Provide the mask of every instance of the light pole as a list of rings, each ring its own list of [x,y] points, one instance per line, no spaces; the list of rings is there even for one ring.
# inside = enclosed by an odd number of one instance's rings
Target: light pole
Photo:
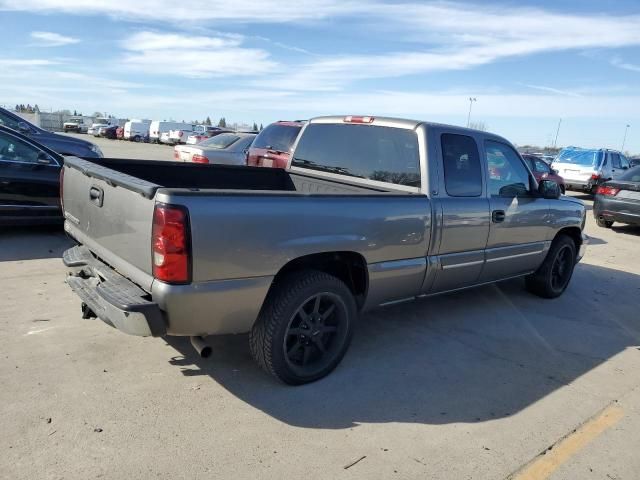
[[[626,138],[628,130],[630,127],[630,125],[628,123],[626,126],[624,135],[621,150],[621,152],[624,152],[624,147],[626,142]]]
[[[558,124],[557,129],[553,146],[555,149],[557,146],[557,141],[561,124],[562,123],[562,119],[560,117]]]
[[[472,107],[473,102],[475,102],[478,100],[474,97],[469,97],[469,100],[470,104],[468,116],[467,127],[468,129],[470,126],[470,118]]]

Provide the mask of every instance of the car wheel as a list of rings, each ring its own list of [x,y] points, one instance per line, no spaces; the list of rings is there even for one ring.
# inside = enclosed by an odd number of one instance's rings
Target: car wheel
[[[250,334],[250,347],[253,357],[264,370],[285,383],[292,385],[299,385],[315,381],[329,374],[340,362],[349,346],[357,313],[356,303],[350,290],[341,280],[325,273],[312,270],[306,270],[287,277],[272,289]]]
[[[137,143],[141,142],[141,137],[137,135],[134,137],[134,141]]]
[[[573,240],[567,235],[561,234],[554,240],[548,253],[542,265],[532,274],[525,278],[527,290],[534,294],[544,298],[555,298],[561,295],[567,287],[571,278],[576,262],[576,246]]]
[[[606,220],[602,217],[597,217],[596,219],[596,223],[599,227],[606,228],[610,228],[612,227],[614,222],[612,221]]]

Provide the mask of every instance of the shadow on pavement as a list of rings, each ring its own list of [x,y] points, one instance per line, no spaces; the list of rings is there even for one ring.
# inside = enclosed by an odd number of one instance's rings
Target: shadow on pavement
[[[180,353],[169,361],[188,376],[209,376],[243,401],[281,421],[298,427],[337,429],[351,427],[359,423],[408,422],[435,424],[485,421],[512,415],[574,380],[629,347],[640,344],[640,320],[637,315],[637,297],[640,293],[640,277],[631,273],[584,264],[578,266],[569,289],[560,299],[545,300],[526,293],[522,279],[382,309],[364,315],[359,324],[350,349],[340,366],[326,379],[300,387],[281,385],[259,369],[249,355],[246,335],[208,338],[214,352],[209,359],[199,359],[187,338],[169,337],[164,339]]]
[[[640,226],[635,225],[615,224],[612,226],[612,230],[618,233],[630,235],[640,236]]]
[[[15,261],[52,258],[61,258],[63,251],[73,245],[73,241],[66,235],[61,224],[50,226],[16,227],[0,227],[0,262],[9,261]]]

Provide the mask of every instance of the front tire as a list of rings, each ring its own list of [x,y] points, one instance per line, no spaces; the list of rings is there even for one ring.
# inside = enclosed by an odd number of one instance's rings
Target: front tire
[[[557,298],[564,292],[568,285],[572,275],[576,262],[576,245],[571,237],[561,234],[555,238],[547,255],[541,266],[532,274],[525,277],[526,286],[527,290],[536,295],[545,298]]]
[[[606,228],[612,228],[614,222],[613,221],[605,220],[605,219],[601,217],[597,217],[596,219],[596,223],[599,227]]]
[[[323,272],[307,270],[286,277],[272,289],[250,334],[250,348],[253,357],[263,369],[283,382],[292,385],[299,385],[315,381],[329,374],[340,362],[347,350],[353,333],[353,325],[357,316],[357,307],[350,289],[339,279]]]

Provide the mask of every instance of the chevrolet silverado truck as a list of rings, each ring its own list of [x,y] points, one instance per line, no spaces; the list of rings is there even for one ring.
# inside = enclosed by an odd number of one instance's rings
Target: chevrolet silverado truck
[[[203,336],[248,333],[251,353],[263,369],[287,384],[301,384],[323,378],[339,364],[349,345],[359,312],[394,302],[458,290],[521,276],[527,288],[542,298],[561,296],[586,248],[584,203],[561,194],[555,181],[537,181],[513,146],[506,139],[481,131],[410,120],[352,116],[314,118],[303,127],[286,169],[109,159],[97,162],[67,157],[63,170],[62,195],[66,230],[79,244],[63,253],[69,272],[67,282],[81,299],[83,318],[98,318],[126,333],[144,336],[187,335],[203,357],[212,351]]]

